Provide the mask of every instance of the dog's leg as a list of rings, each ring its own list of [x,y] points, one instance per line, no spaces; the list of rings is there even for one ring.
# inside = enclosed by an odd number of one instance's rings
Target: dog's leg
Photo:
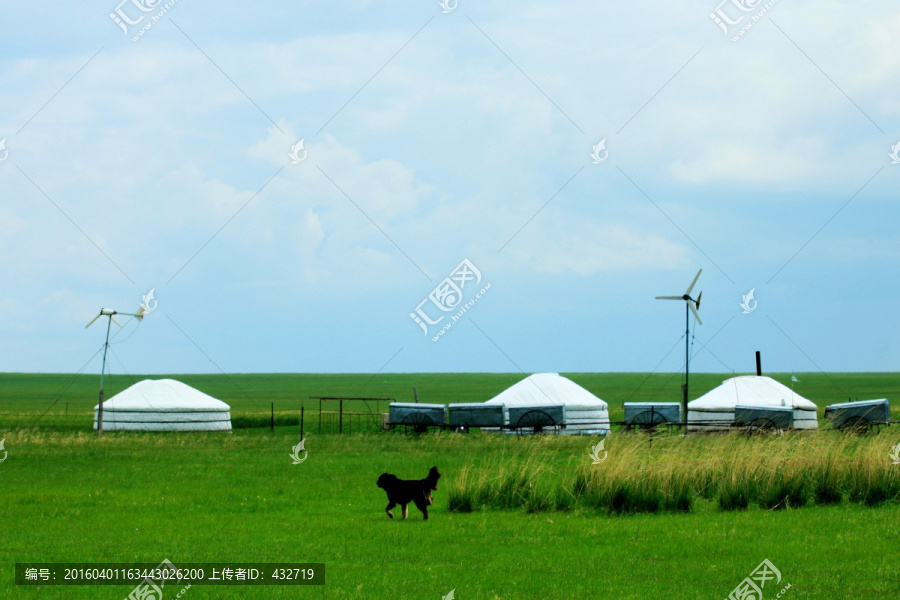
[[[393,515],[391,511],[396,505],[396,503],[392,501],[387,505],[386,510],[386,512],[389,518],[393,519]]]
[[[431,502],[427,502],[427,497],[424,499],[416,499],[415,502],[416,506],[423,514],[424,520],[428,520],[428,516],[427,507]]]
[[[408,515],[408,505],[403,503],[402,508],[402,517],[405,521]]]

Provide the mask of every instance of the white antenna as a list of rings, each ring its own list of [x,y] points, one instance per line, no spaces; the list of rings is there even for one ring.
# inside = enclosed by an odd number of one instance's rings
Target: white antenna
[[[695,300],[690,295],[702,272],[701,268],[692,281],[683,295],[679,296],[657,296],[656,299],[673,300],[683,300],[686,304],[686,330],[685,334],[686,342],[685,346],[686,350],[685,355],[685,381],[683,388],[682,409],[683,421],[686,425],[687,414],[689,371],[689,333],[690,335],[689,322],[691,312],[699,324],[702,325],[702,321],[697,311],[699,308],[702,295],[702,290]]]
[[[109,317],[104,348],[101,372],[99,395],[98,414],[98,427],[97,429],[98,435],[102,435],[102,424],[104,391],[103,386],[107,353],[109,346],[109,336],[112,322],[115,322],[121,329],[122,325],[113,316],[118,314],[135,317],[140,321],[143,317],[146,309],[142,306],[137,313],[120,313],[113,309],[102,308],[99,314],[86,325],[85,328],[89,327],[101,317],[105,316]]]

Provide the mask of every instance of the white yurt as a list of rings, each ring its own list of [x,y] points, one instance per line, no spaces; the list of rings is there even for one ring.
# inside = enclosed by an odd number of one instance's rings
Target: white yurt
[[[696,399],[688,403],[688,430],[705,431],[727,429],[735,419],[735,409],[737,405],[753,407],[793,407],[793,428],[798,429],[814,429],[818,427],[816,405],[770,377],[758,376],[739,376],[726,380],[719,386]]]
[[[570,434],[605,434],[609,432],[609,416],[607,403],[572,381],[555,373],[538,373],[530,376],[512,386],[486,402],[487,405],[504,405],[505,423],[515,425],[522,419],[526,422],[532,420],[534,415],[547,414],[556,424],[564,424],[565,428],[559,428],[559,433]]]
[[[103,403],[103,431],[133,430],[142,431],[231,431],[230,406],[181,382],[169,379],[153,380],[148,379],[136,383]],[[95,407],[94,429],[97,429],[98,406]]]

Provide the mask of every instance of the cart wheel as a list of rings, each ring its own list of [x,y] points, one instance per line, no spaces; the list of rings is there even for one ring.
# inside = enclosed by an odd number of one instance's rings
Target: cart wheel
[[[854,416],[847,419],[840,429],[851,431],[853,433],[865,433],[875,425],[865,416]]]
[[[745,429],[748,434],[778,433],[782,433],[782,429],[777,426],[772,420],[766,417],[759,417],[748,424]]]
[[[533,428],[534,433],[541,433],[544,427],[552,427],[556,424],[553,418],[547,413],[541,410],[532,410],[523,414],[519,419],[517,423],[517,427],[524,427]]]
[[[411,427],[414,433],[423,433],[427,432],[428,427],[434,425],[434,424],[431,418],[425,414],[416,412],[405,415],[401,423],[404,427],[406,433]]]
[[[664,416],[659,412],[652,410],[648,410],[637,414],[630,420],[628,427],[631,428],[639,428],[643,430],[655,430],[656,426],[667,422]]]

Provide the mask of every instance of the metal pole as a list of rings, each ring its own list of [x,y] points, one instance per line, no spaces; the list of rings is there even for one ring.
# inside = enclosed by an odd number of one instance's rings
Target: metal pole
[[[414,385],[413,391],[414,389],[414,395],[415,403],[418,403],[419,401],[417,391],[417,389]]]
[[[339,434],[342,434],[342,426],[343,412],[342,408],[343,404],[343,399],[342,399],[340,400],[339,401]]]
[[[98,431],[97,429],[98,436],[102,434],[103,400],[104,394],[103,386],[104,382],[105,366],[109,341],[109,337],[112,319],[112,315],[108,315],[108,325],[102,363],[100,384],[98,410]]]
[[[301,440],[303,439],[304,419],[304,408],[301,404],[300,428],[301,438]]]
[[[686,303],[686,344],[685,367],[685,382],[683,388],[682,408],[683,418],[683,423],[686,427],[687,421],[687,410],[689,382],[689,318],[690,314],[688,300]]]

